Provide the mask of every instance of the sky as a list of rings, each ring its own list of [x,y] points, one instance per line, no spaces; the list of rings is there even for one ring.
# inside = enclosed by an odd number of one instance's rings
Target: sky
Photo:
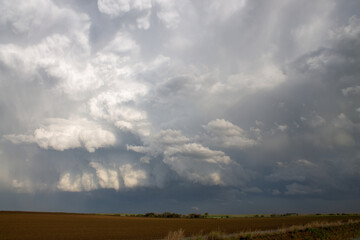
[[[210,213],[242,214],[255,213],[287,213],[360,212],[360,2],[356,0],[291,0],[287,1],[245,0],[132,0],[0,0],[0,210],[141,213],[149,212]]]

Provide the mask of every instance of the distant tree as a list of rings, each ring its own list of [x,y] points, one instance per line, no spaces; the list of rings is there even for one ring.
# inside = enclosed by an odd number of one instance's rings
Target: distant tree
[[[146,217],[155,217],[155,213],[151,212],[150,213],[146,213],[145,216]]]
[[[192,213],[188,214],[188,217],[191,218],[204,218],[204,216],[200,214],[195,213]]]

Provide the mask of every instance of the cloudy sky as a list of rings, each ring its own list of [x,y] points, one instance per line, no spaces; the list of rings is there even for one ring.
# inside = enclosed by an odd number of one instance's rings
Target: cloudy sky
[[[279,1],[251,0],[180,0],[0,0],[0,210],[17,210],[136,213],[156,211],[227,213],[322,212],[360,212],[360,2],[356,0]]]

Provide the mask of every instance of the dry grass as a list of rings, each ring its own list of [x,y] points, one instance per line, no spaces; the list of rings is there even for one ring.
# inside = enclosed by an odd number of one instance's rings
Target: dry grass
[[[299,231],[314,228],[323,228],[328,227],[341,226],[347,224],[349,224],[360,223],[360,220],[355,220],[351,219],[347,221],[326,222],[321,222],[317,221],[302,225],[296,225],[288,227],[284,227],[272,230],[259,230],[248,232],[244,232],[239,234],[235,234],[233,235],[242,236],[249,236],[253,237],[268,234],[278,234],[290,232]]]
[[[301,225],[295,225],[288,227],[282,227],[277,229],[265,230],[246,231],[244,232],[233,234],[227,234],[219,232],[212,232],[206,235],[201,237],[201,239],[206,240],[216,240],[239,239],[254,239],[257,237],[265,236],[278,235],[293,232],[304,231],[310,229],[314,229],[327,228],[346,225],[352,224],[356,224],[360,223],[360,220],[350,219],[346,221],[327,222],[321,221],[323,222],[317,221]],[[199,237],[188,238],[191,239],[199,239]]]
[[[180,240],[184,239],[185,235],[184,237],[184,231],[181,229],[177,230],[179,231],[173,231],[169,232],[167,236],[163,239],[166,240]]]

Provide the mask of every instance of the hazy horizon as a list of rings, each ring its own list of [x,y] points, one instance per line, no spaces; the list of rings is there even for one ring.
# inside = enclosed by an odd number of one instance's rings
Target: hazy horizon
[[[0,5],[0,162],[0,210],[118,213],[175,212],[179,213],[264,214],[293,212],[302,213],[341,213],[360,212],[360,1],[320,0],[315,1],[213,0],[132,0],[1,0]]]

